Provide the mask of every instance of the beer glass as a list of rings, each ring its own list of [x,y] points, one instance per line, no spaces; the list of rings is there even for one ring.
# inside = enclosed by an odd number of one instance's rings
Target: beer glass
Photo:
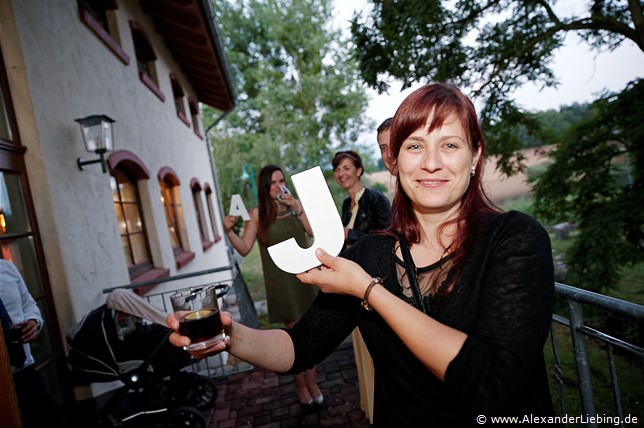
[[[205,349],[217,341],[223,340],[226,336],[223,330],[218,306],[216,285],[200,286],[177,292],[170,296],[173,309],[176,317],[180,323],[179,332],[183,335],[188,336],[191,340],[191,345],[184,348],[189,351]]]

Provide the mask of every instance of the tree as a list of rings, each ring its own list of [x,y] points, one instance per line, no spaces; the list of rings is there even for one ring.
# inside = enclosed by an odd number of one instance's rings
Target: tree
[[[644,103],[644,79],[632,83],[620,94],[607,94],[592,104],[591,115],[570,128],[553,153],[553,164],[538,177],[534,190],[536,212],[546,220],[577,222],[579,232],[567,256],[569,267],[569,281],[581,287],[600,291],[615,285],[619,279],[620,267],[644,260],[644,177]]]
[[[644,19],[640,0],[617,1],[599,0],[589,2],[586,10],[578,16],[562,17],[557,14],[553,0],[520,1],[516,0],[462,0],[456,1],[424,0],[370,0],[374,7],[369,16],[354,15],[351,25],[353,38],[358,48],[356,52],[362,75],[367,84],[381,92],[388,90],[388,79],[395,78],[401,80],[404,88],[423,81],[452,81],[483,103],[482,119],[487,128],[496,132],[500,138],[491,142],[491,153],[501,156],[499,168],[508,174],[522,168],[515,152],[522,145],[516,136],[504,131],[509,123],[524,124],[530,132],[537,132],[539,128],[532,115],[521,112],[510,97],[514,90],[529,81],[545,87],[556,86],[557,82],[550,66],[555,51],[561,47],[566,33],[574,32],[580,35],[594,48],[612,50],[625,40],[631,40],[644,52]]]
[[[538,211],[547,219],[557,221],[566,219],[578,222],[579,234],[568,257],[574,285],[600,290],[615,285],[622,265],[644,260],[644,216],[640,213],[644,198],[644,155],[642,124],[642,80],[632,82],[622,93],[606,95],[591,105],[591,115],[570,132],[548,133],[536,114],[522,111],[511,98],[514,90],[529,81],[542,87],[557,86],[557,81],[550,66],[554,53],[562,44],[566,33],[576,33],[597,51],[612,50],[621,43],[632,42],[644,53],[644,17],[640,0],[596,0],[585,3],[585,9],[575,16],[564,16],[559,13],[554,0],[478,0],[439,1],[435,0],[370,0],[374,7],[368,16],[355,15],[352,20],[352,32],[362,75],[368,84],[381,92],[387,90],[389,78],[400,79],[405,87],[424,81],[453,81],[484,105],[481,114],[491,153],[501,156],[497,168],[509,175],[523,168],[518,150],[524,142],[523,133],[545,142],[554,142],[558,144],[552,163],[534,187]],[[625,173],[614,173],[620,164]]]
[[[349,54],[348,43],[339,32],[330,26],[332,18],[327,0],[249,0],[245,1],[217,1],[214,6],[238,94],[238,103],[234,110],[215,126],[209,136],[213,142],[215,158],[218,168],[222,196],[226,201],[233,193],[242,193],[245,184],[240,178],[243,165],[250,163],[257,175],[261,166],[273,162],[283,167],[287,176],[317,165],[327,166],[336,148],[357,148],[358,136],[371,124],[364,119],[367,102],[366,92],[360,81],[355,60]],[[208,108],[204,113],[206,127],[221,116]]]

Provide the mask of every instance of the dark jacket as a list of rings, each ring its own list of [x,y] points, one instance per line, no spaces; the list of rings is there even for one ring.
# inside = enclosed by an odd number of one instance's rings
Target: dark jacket
[[[345,246],[352,245],[358,241],[361,236],[366,235],[375,230],[385,229],[389,224],[391,210],[391,206],[389,201],[381,192],[371,189],[365,187],[364,192],[358,203],[358,211],[353,228],[349,230],[347,237],[345,241]],[[349,197],[343,201],[342,210],[342,222],[344,226],[347,226],[351,218],[351,198]]]

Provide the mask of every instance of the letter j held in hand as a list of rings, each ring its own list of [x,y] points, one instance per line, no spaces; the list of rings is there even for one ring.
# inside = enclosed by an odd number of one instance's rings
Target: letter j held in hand
[[[329,189],[319,166],[296,174],[291,177],[313,232],[314,243],[308,248],[301,248],[293,237],[267,248],[270,256],[279,268],[289,273],[298,274],[318,266],[321,264],[315,255],[315,250],[322,247],[326,252],[334,256],[338,255],[344,243],[344,229],[338,212]]]

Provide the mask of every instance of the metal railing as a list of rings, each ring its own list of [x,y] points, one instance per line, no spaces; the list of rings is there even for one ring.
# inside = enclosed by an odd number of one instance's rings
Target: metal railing
[[[195,286],[193,279],[224,271],[233,271],[233,280],[211,281],[204,278],[204,284],[223,285],[218,293],[221,309],[231,312],[235,320],[252,327],[259,327],[257,313],[238,265],[229,266],[205,270],[147,281],[123,285],[104,289],[103,293],[107,294],[117,289],[132,289],[165,283],[173,282],[177,285],[170,290],[146,293],[143,297],[152,305],[166,312],[171,312],[170,295],[176,292]],[[253,366],[234,357],[225,352],[195,361],[188,367],[193,371],[212,378],[217,378],[254,369]],[[190,285],[182,284],[182,280]]]
[[[605,345],[607,352],[607,365],[610,375],[616,413],[622,421],[624,419],[614,353],[615,349],[640,359],[644,359],[644,349],[587,325],[584,315],[584,307],[601,309],[615,315],[620,315],[639,322],[644,322],[644,306],[555,282],[555,292],[558,300],[565,300],[569,319],[554,313],[551,329],[551,342],[553,353],[554,374],[559,396],[561,415],[567,415],[564,394],[564,378],[559,349],[555,336],[555,324],[563,325],[569,329],[575,363],[576,377],[582,412],[586,415],[597,415],[587,339],[591,338]],[[149,281],[104,289],[103,293],[108,293],[118,288],[133,288],[197,277],[227,270],[233,270],[232,288],[235,296],[222,296],[222,310],[232,310],[239,321],[246,325],[257,328],[259,324],[255,307],[238,265],[231,266]],[[210,377],[220,377],[244,371],[250,370],[254,367],[225,353],[207,358],[194,363],[193,369]],[[180,285],[175,289],[158,293],[149,293],[144,296],[150,303],[166,311],[170,308],[168,296],[172,293],[186,287]],[[597,427],[596,423],[589,422],[586,426]],[[230,308],[230,299],[234,299],[234,308]]]
[[[644,360],[644,349],[636,345],[610,335],[587,325],[584,316],[584,306],[595,308],[606,311],[612,315],[619,315],[640,322],[644,321],[644,306],[555,282],[555,290],[557,299],[564,299],[568,310],[569,318],[554,314],[551,329],[551,340],[553,351],[553,358],[555,369],[555,378],[559,394],[561,415],[567,415],[564,394],[564,381],[558,346],[555,337],[554,324],[560,324],[569,328],[575,362],[577,382],[579,392],[582,414],[593,416],[597,414],[592,378],[588,341],[589,337],[599,342],[606,347],[608,357],[607,366],[610,376],[616,413],[619,417],[620,421],[624,421],[624,417],[619,388],[614,350],[618,349],[620,352]],[[585,426],[596,427],[597,423],[590,421]]]

